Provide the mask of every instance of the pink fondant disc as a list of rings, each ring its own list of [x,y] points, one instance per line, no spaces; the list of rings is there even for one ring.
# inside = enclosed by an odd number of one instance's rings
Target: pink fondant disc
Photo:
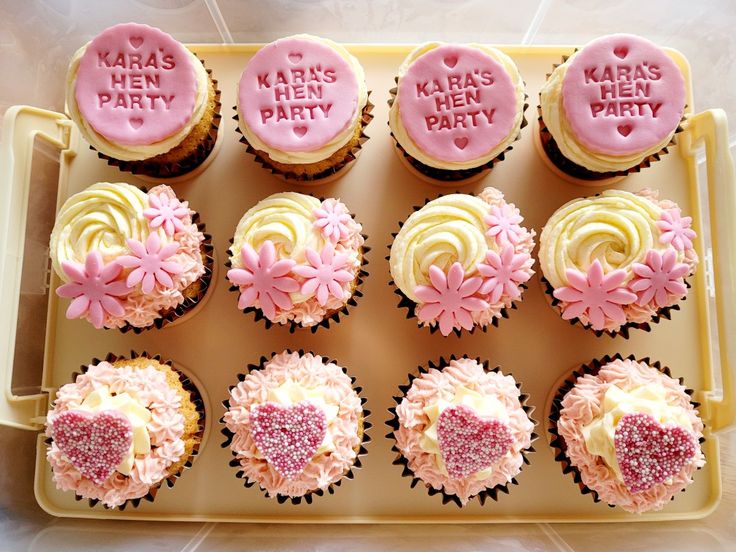
[[[483,157],[496,147],[511,133],[517,114],[517,95],[511,78],[500,63],[478,48],[458,45],[442,45],[422,55],[413,62],[404,76],[400,78],[398,89],[399,114],[402,123],[412,141],[425,153],[435,159],[450,162],[466,162]]]
[[[580,143],[592,152],[613,155],[626,155],[644,151],[657,145],[676,129],[684,112],[685,100],[684,79],[677,65],[663,50],[648,40],[632,35],[617,34],[600,38],[586,45],[570,62],[562,83],[562,102],[566,118]]]
[[[268,44],[256,53],[243,71],[239,84],[239,107],[249,129],[269,147],[288,152],[304,152],[319,149],[334,139],[349,126],[354,119],[358,105],[359,84],[356,76],[346,60],[334,48],[310,39],[287,38]]]
[[[75,96],[79,111],[96,132],[111,141],[124,145],[148,145],[164,140],[181,130],[191,119],[195,106],[197,91],[197,79],[189,55],[183,46],[167,33],[147,25],[128,23],[110,27],[93,39],[80,60],[75,86]]]

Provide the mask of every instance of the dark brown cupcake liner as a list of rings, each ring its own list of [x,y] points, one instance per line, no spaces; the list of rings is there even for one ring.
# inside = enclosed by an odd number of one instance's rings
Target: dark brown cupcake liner
[[[525,92],[522,110],[522,121],[517,135],[511,144],[493,159],[476,167],[465,169],[440,169],[426,165],[409,154],[396,138],[391,130],[390,134],[401,158],[413,169],[423,176],[443,184],[456,183],[460,184],[464,181],[471,181],[482,174],[490,172],[494,165],[504,160],[506,155],[513,149],[513,144],[521,139],[521,130],[528,125],[525,113],[529,106],[528,96]],[[388,100],[389,109],[393,106],[397,93],[399,79],[397,75],[394,79],[396,86],[389,90],[390,96]]]
[[[410,488],[414,488],[420,483],[424,483],[429,495],[442,495],[442,505],[452,502],[459,508],[463,507],[462,503],[457,495],[447,493],[443,489],[436,489],[416,476],[409,466],[409,462],[400,451],[396,442],[395,433],[401,427],[396,409],[417,378],[433,369],[442,370],[453,360],[470,359],[468,355],[457,357],[453,354],[446,360],[442,356],[437,363],[429,361],[426,366],[418,365],[416,374],[410,373],[408,383],[399,386],[400,396],[392,397],[396,404],[387,410],[392,417],[384,423],[392,430],[385,436],[393,442],[391,450],[397,454],[392,464],[402,466],[402,476],[411,478]],[[497,501],[499,493],[509,494],[508,483],[482,490],[477,494],[471,497],[469,501],[478,499],[483,506],[488,498]],[[527,404],[530,395],[521,393],[519,400],[523,410],[536,429],[538,422],[531,416],[535,408]],[[528,454],[535,452],[533,443],[539,436],[533,431],[531,437],[531,445],[527,448],[522,450],[523,464],[530,465]],[[499,366],[491,369],[488,361],[482,361],[479,357],[474,359],[481,364],[486,373],[494,372],[506,375],[513,375],[507,372],[502,372]],[[511,485],[519,485],[515,475],[510,482]],[[521,384],[516,380],[516,387],[521,391]]]
[[[498,316],[493,317],[491,323],[481,326],[475,323],[471,330],[453,328],[453,333],[459,337],[464,333],[471,335],[477,330],[487,333],[489,326],[498,327],[500,320],[510,318],[509,310],[518,310],[517,303],[523,300],[523,293],[528,287],[525,283],[518,286],[521,290],[521,294],[520,298],[512,302],[511,306],[502,308]],[[418,318],[416,314],[418,304],[408,298],[396,285],[392,278],[388,284],[399,298],[398,309],[407,308],[406,319]],[[430,333],[433,334],[439,331],[439,323],[432,325],[428,323],[423,326],[418,323],[416,326],[420,328],[425,327],[429,328]],[[390,262],[390,251],[393,243],[398,233],[391,233],[392,240],[388,247],[389,253],[384,259]],[[412,206],[412,213],[418,211],[428,204],[432,199],[425,198],[424,206]],[[406,219],[398,223],[401,230]],[[453,193],[464,193],[467,195],[476,195],[458,191]],[[442,197],[446,194],[440,194],[435,199]]]
[[[184,390],[190,393],[192,403],[194,404],[200,418],[199,428],[197,434],[197,441],[187,461],[179,471],[173,474],[169,474],[166,478],[151,487],[145,496],[133,499],[129,499],[119,506],[112,508],[102,504],[105,510],[118,510],[123,511],[129,506],[136,508],[140,505],[141,501],[153,502],[158,492],[165,482],[167,488],[172,488],[184,471],[191,468],[199,453],[203,439],[205,429],[206,417],[204,402],[200,391],[189,378],[175,367],[171,360],[162,360],[161,355],[151,355],[144,350],[141,354],[131,350],[130,359],[132,360],[141,357],[147,358],[168,366],[177,374]],[[96,365],[103,361],[113,363],[119,360],[127,360],[127,357],[108,353],[104,359],[93,358],[91,364]],[[87,500],[91,508],[101,502],[97,499],[88,499],[75,493],[75,501]],[[79,372],[72,372],[72,381],[75,381],[78,376],[84,374],[88,371],[88,365],[82,365]],[[49,445],[53,442],[53,438],[45,438],[45,444]]]
[[[300,348],[297,352],[302,356],[309,353],[315,356],[321,356],[324,364],[335,363],[351,381],[352,387],[360,399],[362,407],[362,434],[361,443],[354,462],[341,478],[324,489],[316,489],[308,492],[301,496],[295,497],[280,494],[270,495],[266,489],[258,485],[263,495],[269,498],[275,497],[280,505],[288,501],[295,505],[304,503],[311,504],[315,496],[322,496],[326,493],[331,495],[335,493],[335,488],[340,486],[344,479],[355,479],[354,470],[362,468],[361,457],[368,453],[365,446],[372,441],[367,431],[373,426],[368,420],[371,414],[370,410],[365,408],[366,400],[362,395],[362,387],[357,385],[356,378],[350,375],[345,367],[335,360]],[[251,488],[259,482],[247,478],[237,457],[237,452],[230,450],[233,458],[229,463],[230,467],[239,468],[236,477],[243,480],[245,488]],[[256,370],[262,370],[271,359],[279,353],[273,352],[270,357],[262,356],[257,364],[248,364],[248,373],[241,373],[237,374],[238,382],[242,382],[248,374]],[[225,424],[224,415],[219,420],[222,425],[221,432],[225,437],[225,441],[221,444],[221,448],[228,448],[232,442],[235,434],[229,430]],[[230,407],[229,399],[225,399],[222,403],[227,413]],[[228,393],[237,386],[233,385],[228,387]],[[293,353],[289,348],[282,352]]]
[[[365,129],[374,117],[372,113],[374,106],[370,100],[371,91],[368,91],[367,101],[362,111],[360,120],[361,132],[358,143],[349,150],[343,158],[327,169],[317,174],[309,175],[285,171],[275,167],[266,153],[255,149],[244,136],[239,126],[239,116],[237,106],[232,106],[235,113],[232,119],[238,122],[234,130],[241,135],[239,141],[246,145],[246,153],[253,155],[257,163],[274,175],[289,181],[301,184],[315,184],[326,183],[328,179],[336,178],[347,172],[346,167],[350,166],[356,159],[361,150],[363,145],[370,137],[365,134]]]
[[[683,130],[684,114],[669,143],[659,151],[650,155],[638,164],[626,170],[602,172],[593,171],[571,161],[562,154],[557,143],[542,118],[541,99],[541,91],[537,108],[538,114],[539,138],[543,150],[552,164],[562,172],[571,177],[585,181],[594,182],[619,178],[636,173],[656,162],[669,152],[669,148],[676,145],[676,135]],[[553,71],[560,65],[566,63],[570,56],[562,56],[561,64],[553,64]],[[549,79],[551,72],[545,76]],[[606,181],[599,184],[605,185]]]
[[[593,333],[598,337],[605,334],[611,337],[621,336],[626,339],[629,339],[629,331],[632,329],[642,330],[646,332],[651,332],[653,325],[657,324],[663,319],[670,320],[672,315],[672,311],[680,310],[680,304],[687,300],[687,295],[677,304],[660,308],[648,322],[639,323],[633,322],[628,322],[623,325],[617,330],[595,330],[585,324],[577,317],[566,321],[574,326],[578,325],[582,328]],[[539,280],[543,288],[548,303],[561,315],[561,310],[558,306],[563,302],[553,296],[554,289],[547,279],[540,274]],[[689,290],[691,286],[686,279],[685,284]]]
[[[135,175],[143,175],[148,177],[165,179],[177,177],[187,174],[201,165],[212,152],[216,144],[221,118],[221,104],[220,100],[221,92],[218,88],[218,81],[212,77],[212,70],[205,67],[206,71],[212,82],[215,90],[215,103],[213,120],[208,134],[204,141],[198,145],[197,149],[185,159],[177,162],[155,162],[156,157],[135,161],[126,161],[117,159],[98,151],[98,157],[106,161],[108,165],[117,167],[120,171],[129,172]],[[97,151],[91,144],[90,149]],[[201,63],[205,65],[204,60],[200,59]]]
[[[662,365],[659,361],[653,361],[648,357],[638,359],[634,354],[624,357],[617,353],[612,356],[606,355],[600,359],[596,359],[581,365],[570,374],[557,389],[551,401],[547,415],[548,426],[547,430],[549,443],[554,452],[555,459],[562,467],[563,474],[571,474],[582,495],[590,494],[594,502],[603,502],[597,492],[583,484],[581,473],[577,467],[573,465],[566,453],[567,447],[564,439],[559,433],[557,425],[562,409],[562,401],[568,392],[574,388],[578,379],[585,375],[596,376],[602,367],[616,360],[631,360],[637,362],[642,362],[668,376],[672,377],[670,368]],[[686,387],[685,392],[692,398],[694,390]],[[700,407],[699,403],[691,399],[690,403],[696,409]],[[684,387],[684,378],[680,377],[676,380]],[[701,437],[698,443],[703,444],[706,440]],[[616,506],[608,503],[609,507],[613,508]]]
[[[212,243],[212,236],[206,232],[205,224],[200,222],[199,215],[196,211],[192,216],[193,223],[197,225],[198,230],[204,234],[204,239],[200,246],[200,251],[204,256],[204,272],[197,282],[200,286],[196,298],[185,297],[184,301],[174,308],[168,309],[167,311],[160,313],[160,317],[154,320],[153,324],[143,327],[136,327],[128,323],[117,329],[123,333],[131,331],[136,334],[155,328],[160,329],[177,321],[192,311],[202,303],[211,284],[212,276],[214,268],[214,247]]]

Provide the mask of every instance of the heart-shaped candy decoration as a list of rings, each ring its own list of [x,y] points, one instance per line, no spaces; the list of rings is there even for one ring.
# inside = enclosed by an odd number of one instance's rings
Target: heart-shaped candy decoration
[[[113,410],[100,411],[94,414],[79,410],[68,410],[54,416],[51,426],[53,441],[70,462],[83,476],[92,480],[95,484],[100,485],[113,473],[130,449],[133,436],[132,425],[126,416],[120,412]]]
[[[137,49],[143,44],[144,40],[144,38],[140,36],[132,36],[129,38],[129,42],[133,48]]]
[[[617,126],[617,130],[623,137],[627,137],[631,132],[632,130],[632,126],[627,124],[623,125],[619,125]]]
[[[437,420],[437,432],[441,456],[450,477],[460,479],[492,466],[509,451],[513,443],[513,437],[507,424],[496,418],[483,419],[471,408],[465,405],[459,405],[444,409]]]
[[[137,129],[139,128],[143,125],[143,121],[144,122],[142,118],[132,117],[128,120],[130,125],[133,129]]]
[[[289,53],[288,56],[289,61],[293,64],[296,64],[298,63],[302,60],[302,56],[303,57],[301,53]]]
[[[446,66],[450,68],[454,68],[458,61],[458,57],[456,56],[447,56],[443,58],[443,61]]]
[[[614,437],[616,459],[622,474],[625,486],[633,493],[644,491],[678,474],[685,465],[695,456],[697,448],[696,440],[693,434],[684,428],[673,424],[661,424],[648,413],[631,413],[623,416],[616,427]]]
[[[307,133],[308,129],[306,126],[297,126],[292,129],[294,133],[297,137],[301,138]]]
[[[454,141],[454,145],[461,150],[465,148],[469,142],[469,139],[466,137],[461,137],[459,138],[455,138]]]
[[[628,48],[625,46],[619,46],[615,48],[614,48],[613,52],[615,56],[616,56],[620,59],[624,59],[628,54]]]
[[[288,479],[294,479],[301,473],[312,458],[325,438],[327,422],[324,411],[309,401],[303,401],[291,406],[283,406],[272,402],[268,402],[254,406],[250,411],[251,433],[255,444],[261,454],[275,470]]]

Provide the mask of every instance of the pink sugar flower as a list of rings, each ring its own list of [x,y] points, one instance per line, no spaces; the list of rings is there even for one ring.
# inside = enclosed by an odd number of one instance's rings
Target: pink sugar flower
[[[418,319],[422,322],[438,320],[440,329],[443,336],[449,335],[455,327],[460,327],[470,331],[473,327],[472,312],[485,310],[490,306],[484,299],[472,296],[479,290],[484,280],[477,276],[465,279],[464,269],[459,262],[455,262],[450,268],[447,275],[436,265],[432,265],[429,269],[429,274],[431,285],[420,285],[415,288],[414,292],[421,302],[416,312]]]
[[[241,292],[239,297],[238,308],[243,309],[254,306],[258,302],[263,313],[270,321],[276,317],[276,307],[283,309],[289,309],[293,306],[289,293],[299,291],[299,285],[297,281],[288,275],[296,263],[290,259],[276,260],[276,250],[272,241],[266,240],[261,246],[257,254],[252,246],[246,244],[241,249],[241,257],[244,267],[230,269],[227,274],[227,278],[234,284],[240,286]]]
[[[133,269],[127,277],[127,286],[133,287],[142,282],[142,291],[147,294],[152,292],[157,281],[165,290],[175,287],[171,275],[182,273],[182,267],[176,262],[167,260],[178,251],[179,243],[173,242],[162,246],[161,241],[157,233],[151,233],[144,244],[136,240],[131,239],[127,240],[127,244],[133,254],[118,257],[117,261],[121,266]]]
[[[516,299],[522,295],[519,286],[530,279],[530,273],[522,269],[531,257],[528,253],[515,253],[512,245],[508,244],[502,250],[500,255],[492,250],[487,250],[485,262],[477,265],[479,273],[485,278],[478,292],[489,296],[488,300],[492,305],[498,302],[504,294],[512,299]]]
[[[662,211],[660,220],[655,223],[661,234],[658,241],[663,244],[670,244],[679,251],[693,248],[692,240],[696,238],[696,233],[691,229],[692,217],[682,217],[679,208],[675,208]]]
[[[518,243],[521,238],[522,229],[520,225],[524,218],[513,208],[509,204],[504,204],[499,207],[497,204],[490,207],[489,213],[484,216],[483,219],[487,226],[486,236],[493,238],[500,244],[510,243],[514,244]]]
[[[614,270],[605,275],[600,262],[596,259],[589,267],[587,275],[575,269],[567,269],[566,274],[570,286],[558,288],[553,293],[554,297],[568,303],[564,308],[561,318],[568,320],[579,317],[585,314],[589,319],[591,327],[595,330],[604,330],[607,320],[622,324],[626,322],[626,316],[621,305],[632,304],[637,298],[636,294],[620,286],[626,278],[626,272],[622,270]]]
[[[314,223],[314,227],[321,231],[322,235],[333,243],[337,243],[341,239],[346,238],[350,232],[347,225],[351,221],[351,217],[345,205],[337,200],[331,199],[324,200],[319,208],[314,209],[313,214],[317,219]]]
[[[117,297],[126,295],[130,290],[124,281],[115,281],[123,268],[114,261],[104,266],[101,254],[97,251],[93,251],[87,254],[84,265],[63,260],[60,267],[71,281],[57,288],[56,293],[61,297],[74,299],[69,306],[66,312],[66,318],[71,319],[79,318],[89,313],[90,320],[96,329],[102,328],[106,315],[123,316],[125,311],[120,301]]]
[[[311,249],[305,249],[305,255],[309,265],[297,265],[292,271],[306,280],[301,287],[301,293],[309,296],[316,295],[319,304],[323,306],[327,303],[330,295],[338,299],[343,299],[345,294],[341,284],[353,280],[354,276],[346,269],[348,257],[344,254],[336,254],[332,245],[328,243],[323,248],[320,254]]]
[[[150,207],[144,210],[143,214],[149,221],[149,225],[152,230],[162,227],[168,236],[173,236],[176,231],[181,231],[186,230],[182,220],[189,215],[188,202],[181,202],[176,198],[171,198],[164,194],[149,194],[148,199]]]
[[[629,284],[629,288],[638,294],[637,304],[643,306],[654,300],[657,307],[666,307],[669,294],[682,298],[687,292],[683,277],[689,273],[689,266],[684,263],[677,263],[677,253],[672,249],[668,249],[663,253],[653,249],[648,251],[644,264],[640,263],[633,263],[632,268],[636,276]]]

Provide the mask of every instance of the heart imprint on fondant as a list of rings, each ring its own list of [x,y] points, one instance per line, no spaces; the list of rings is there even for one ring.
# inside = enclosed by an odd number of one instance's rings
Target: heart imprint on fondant
[[[618,57],[620,59],[624,59],[628,54],[628,47],[624,46],[617,46],[613,51],[614,55]]]
[[[295,64],[299,63],[302,59],[302,54],[297,52],[292,52],[294,53],[289,53],[288,56],[289,61],[293,64]]]
[[[444,57],[443,61],[446,66],[450,68],[454,68],[458,61],[458,57],[456,56],[447,56],[445,57]]]
[[[507,424],[496,418],[483,419],[471,407],[459,405],[444,409],[437,420],[437,432],[441,456],[450,477],[460,479],[492,466],[509,451],[513,443],[513,437]]]
[[[633,493],[647,490],[678,474],[681,470],[696,454],[697,446],[695,436],[683,427],[673,424],[661,424],[648,413],[631,413],[623,416],[616,427],[614,437],[616,460],[622,473],[625,486]]]
[[[134,117],[129,118],[129,123],[132,128],[136,130],[142,126],[144,122],[142,118]]]
[[[307,133],[308,129],[306,126],[296,126],[298,127],[293,127],[293,131],[296,136],[300,138],[301,138]]]
[[[623,124],[625,125],[618,125],[617,128],[618,132],[624,137],[628,137],[631,132],[633,128],[632,126],[628,124]]]
[[[466,147],[470,140],[466,137],[460,137],[454,139],[454,144],[457,148],[462,150]]]
[[[129,38],[129,42],[133,48],[137,49],[141,46],[144,41],[143,37],[137,36],[133,36]]]
[[[325,437],[327,424],[324,411],[309,401],[302,401],[292,406],[284,406],[271,402],[264,403],[252,407],[250,412],[251,432],[255,444],[261,454],[275,470],[287,479],[294,479],[301,473],[315,454]]]
[[[52,437],[54,442],[69,461],[83,476],[92,480],[95,484],[100,485],[113,473],[130,449],[132,441],[132,426],[126,415],[114,410],[104,410],[94,414],[80,410],[69,410],[55,415],[51,424]]]

